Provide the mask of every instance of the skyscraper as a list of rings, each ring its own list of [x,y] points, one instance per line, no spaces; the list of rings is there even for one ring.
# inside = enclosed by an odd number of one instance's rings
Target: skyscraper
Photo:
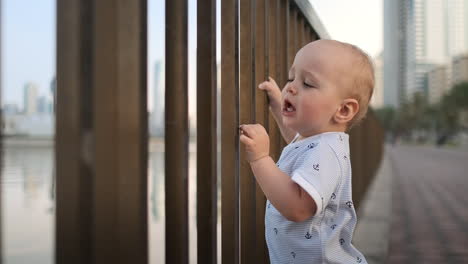
[[[384,0],[384,46],[383,57],[384,65],[383,69],[384,75],[384,105],[389,106],[398,107],[404,95],[404,89],[406,81],[406,53],[407,25],[406,21],[407,13],[408,12],[406,6],[408,0]]]
[[[50,91],[52,95],[52,106],[51,113],[54,114],[55,114],[56,104],[56,77],[53,77],[53,78],[50,85]]]
[[[375,108],[379,108],[383,106],[383,63],[382,59],[383,55],[381,52],[377,57],[373,59],[374,63],[375,75],[375,84],[373,94],[370,103],[371,106]]]
[[[49,112],[49,102],[46,96],[40,96],[37,101],[37,112],[43,114],[48,114]]]
[[[383,104],[397,106],[405,100],[410,100],[415,92],[421,92],[427,95],[429,91],[427,73],[442,64],[448,65],[447,72],[447,77],[452,77],[450,64],[451,58],[464,52],[468,49],[468,0],[384,0],[384,90],[385,98]]]
[[[24,87],[24,114],[29,115],[31,115],[37,113],[37,105],[38,89],[37,85],[31,82],[28,82]]]
[[[151,117],[150,124],[151,134],[154,135],[160,136],[164,135],[164,119],[165,99],[164,74],[164,68],[163,70],[164,65],[163,61],[159,60],[155,62],[154,75],[154,80],[153,87],[154,85],[153,96],[153,111]]]

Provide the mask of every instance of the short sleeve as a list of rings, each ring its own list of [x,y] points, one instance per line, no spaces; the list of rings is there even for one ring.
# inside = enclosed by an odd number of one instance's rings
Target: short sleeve
[[[321,142],[318,148],[308,150],[304,153],[304,157],[293,171],[291,175],[293,181],[297,183],[301,187],[316,201],[317,208],[316,216],[320,214],[328,203],[336,188],[340,182],[341,178],[341,170],[339,162],[334,152],[329,145],[324,142]]]

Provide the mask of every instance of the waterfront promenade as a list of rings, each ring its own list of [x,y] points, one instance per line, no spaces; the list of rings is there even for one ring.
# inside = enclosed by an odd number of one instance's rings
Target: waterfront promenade
[[[468,151],[462,150],[421,146],[404,146],[386,146],[384,161],[376,179],[367,195],[359,214],[360,218],[356,231],[355,242],[363,251],[370,263],[402,264],[407,263],[468,263],[468,211],[464,205],[468,204]],[[391,196],[388,190],[385,186],[391,186]]]

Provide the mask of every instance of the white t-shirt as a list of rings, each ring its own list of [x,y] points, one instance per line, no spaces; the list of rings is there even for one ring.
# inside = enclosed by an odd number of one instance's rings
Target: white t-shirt
[[[271,264],[298,263],[367,263],[364,256],[351,244],[352,236],[357,219],[352,200],[351,177],[351,166],[349,152],[349,135],[342,132],[327,132],[296,141],[298,133],[291,144],[284,147],[277,165],[281,170],[287,174],[313,198],[317,205],[317,211],[315,215],[304,221],[298,223],[287,220],[267,199],[265,219],[265,233]]]

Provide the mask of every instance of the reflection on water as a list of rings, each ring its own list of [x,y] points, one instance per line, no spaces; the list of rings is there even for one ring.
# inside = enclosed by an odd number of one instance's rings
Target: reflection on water
[[[54,149],[52,144],[38,146],[34,144],[20,147],[6,144],[4,148],[2,174],[2,224],[3,264],[22,263],[49,264],[54,263],[54,248],[55,238],[54,229],[55,223],[54,178],[53,174],[54,162]],[[150,263],[164,263],[165,250],[164,243],[165,236],[164,201],[164,147],[162,143],[151,142],[150,147],[148,170],[149,179],[148,183],[149,215],[149,251]],[[190,263],[196,263],[196,230],[195,215],[196,183],[194,178],[196,166],[196,155],[193,147],[189,156],[189,210],[190,222],[189,226],[190,234]]]
[[[5,147],[3,152],[2,173],[2,229],[3,263],[53,263],[54,227],[54,202],[52,178],[53,166],[53,147]]]

